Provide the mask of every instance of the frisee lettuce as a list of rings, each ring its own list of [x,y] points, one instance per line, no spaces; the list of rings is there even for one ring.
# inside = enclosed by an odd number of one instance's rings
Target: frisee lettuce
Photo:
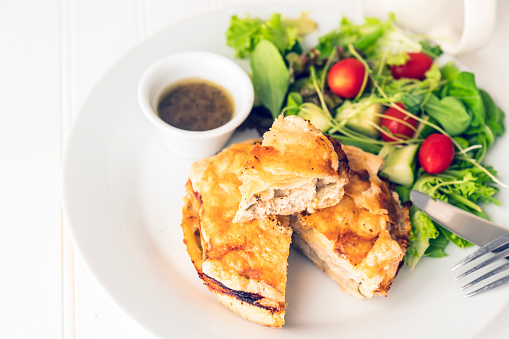
[[[434,198],[444,201],[487,219],[487,217],[479,203],[493,203],[500,206],[500,201],[493,196],[499,191],[490,176],[476,166],[462,169],[450,169],[440,174],[432,175],[427,174],[421,175],[412,188],[429,195]],[[422,256],[440,257],[446,255],[444,249],[449,241],[461,248],[472,246],[469,242],[435,223],[428,217],[423,216],[419,210],[413,209],[411,219],[412,226],[409,249],[405,258],[405,263],[412,268],[414,267]],[[497,174],[492,169],[488,168],[493,175]]]
[[[470,167],[461,169],[449,169],[439,174],[431,175],[427,174],[421,175],[419,179],[414,184],[413,188],[419,191],[427,194],[434,198],[442,200],[472,212],[481,212],[482,208],[478,203],[492,203],[500,206],[500,202],[494,196],[499,190],[493,181],[491,177],[478,167]],[[496,175],[496,171],[487,166],[487,170],[493,175]]]

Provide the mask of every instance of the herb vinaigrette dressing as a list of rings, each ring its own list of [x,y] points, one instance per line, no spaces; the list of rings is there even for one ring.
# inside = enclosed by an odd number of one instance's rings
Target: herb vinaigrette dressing
[[[157,112],[161,119],[170,125],[182,129],[192,131],[205,131],[220,127],[228,122],[233,118],[234,106],[230,93],[220,86],[210,81],[202,79],[188,79],[177,82],[171,85],[163,91],[158,101]]]

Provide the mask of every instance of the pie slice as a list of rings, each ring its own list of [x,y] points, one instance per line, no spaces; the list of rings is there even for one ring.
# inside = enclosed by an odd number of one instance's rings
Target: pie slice
[[[191,166],[190,177],[186,185],[187,194],[184,199],[182,226],[187,251],[199,276],[207,286],[226,307],[244,318],[256,323],[273,327],[281,327],[284,323],[287,262],[292,232],[288,225],[289,217],[272,216],[250,221],[234,223],[233,219],[237,211],[241,198],[239,189],[241,169],[249,151],[253,147],[254,141],[233,145],[214,156],[197,162]]]
[[[303,212],[292,217],[291,223],[294,232],[293,245],[310,259],[336,282],[345,292],[360,298],[371,298],[377,295],[386,295],[400,267],[407,247],[410,228],[408,206],[401,207],[397,193],[391,191],[385,183],[379,179],[377,174],[383,163],[381,158],[351,146],[342,146],[349,160],[349,181],[345,188],[345,194],[341,201],[334,206],[318,210],[313,213]]]
[[[242,197],[235,221],[258,219],[267,215],[288,215],[306,210],[310,212],[337,204],[344,194],[344,186],[347,182],[348,162],[339,142],[327,137],[311,124],[300,117],[294,116],[284,117],[280,116],[274,123],[270,130],[264,134],[263,143],[254,145],[243,164],[240,190]]]

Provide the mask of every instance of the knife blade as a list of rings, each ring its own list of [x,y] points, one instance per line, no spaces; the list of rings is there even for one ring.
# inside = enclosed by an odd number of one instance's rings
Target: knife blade
[[[412,189],[410,196],[410,200],[421,210],[436,222],[445,228],[470,242],[482,247],[491,241],[501,236],[509,233],[509,230],[452,205],[438,199],[435,199],[424,193]]]

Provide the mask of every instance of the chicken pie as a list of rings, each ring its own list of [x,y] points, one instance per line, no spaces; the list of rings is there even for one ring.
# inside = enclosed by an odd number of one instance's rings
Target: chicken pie
[[[182,226],[187,251],[199,276],[207,287],[213,292],[222,304],[244,318],[256,323],[273,327],[281,327],[284,323],[287,262],[292,232],[288,225],[288,217],[271,216],[249,221],[234,223],[233,219],[237,211],[241,198],[239,187],[241,183],[239,178],[242,166],[254,142],[249,142],[233,145],[214,156],[198,161],[191,166],[190,177],[186,185],[187,194],[184,199]]]

